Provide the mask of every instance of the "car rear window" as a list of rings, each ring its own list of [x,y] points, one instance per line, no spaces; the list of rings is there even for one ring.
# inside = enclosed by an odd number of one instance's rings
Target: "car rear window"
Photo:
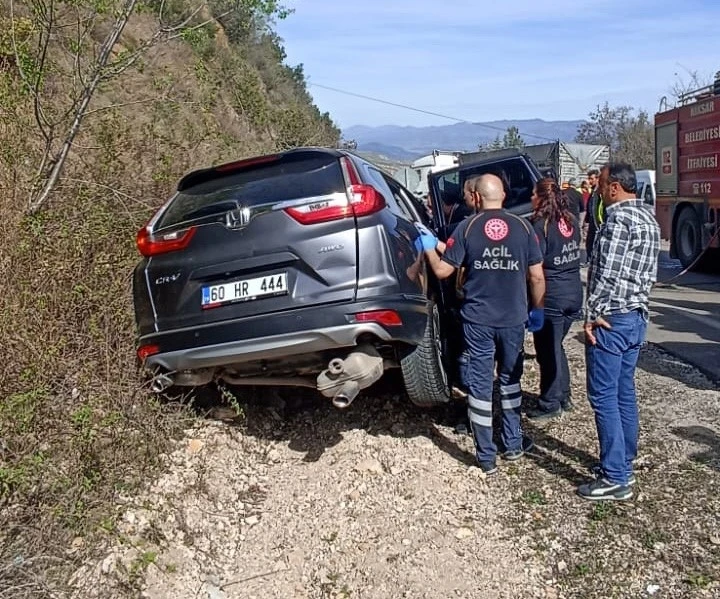
[[[195,220],[225,213],[236,208],[272,204],[300,198],[321,196],[344,191],[345,185],[339,161],[335,155],[318,153],[301,157],[290,155],[269,163],[261,163],[239,171],[226,173],[218,172],[216,176],[178,192],[160,219],[157,228],[162,229]]]
[[[506,196],[504,207],[510,208],[530,202],[534,185],[534,181],[530,169],[521,157],[490,161],[483,161],[477,164],[469,163],[459,168],[437,176],[437,185],[440,193],[440,197],[446,201],[461,202],[463,197],[463,189],[465,181],[475,176],[485,174],[494,174],[502,180]]]

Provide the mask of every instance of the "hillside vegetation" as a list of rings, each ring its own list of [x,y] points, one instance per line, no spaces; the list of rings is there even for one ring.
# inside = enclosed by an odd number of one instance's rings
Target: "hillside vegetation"
[[[157,464],[157,456],[191,416],[183,408],[160,405],[149,397],[136,373],[130,275],[137,258],[134,233],[167,198],[179,177],[192,168],[299,145],[335,145],[340,134],[327,114],[320,114],[308,94],[302,67],[288,67],[282,43],[273,30],[275,20],[289,15],[277,2],[261,0],[213,0],[207,4],[193,4],[191,0],[76,0],[61,2],[0,0],[0,329],[4,350],[0,373],[0,597],[60,597],[67,593],[67,576],[102,539],[116,534],[114,503],[146,479]]]

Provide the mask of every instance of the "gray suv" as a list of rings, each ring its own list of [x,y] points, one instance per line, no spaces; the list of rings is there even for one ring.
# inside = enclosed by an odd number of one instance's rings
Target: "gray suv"
[[[409,400],[422,407],[445,403],[451,398],[443,355],[445,324],[439,285],[424,260],[414,223],[430,221],[422,205],[392,177],[350,151],[315,148],[300,148],[277,154],[252,158],[189,173],[179,182],[176,192],[137,234],[137,247],[143,258],[134,270],[133,293],[137,332],[137,356],[155,391],[204,385],[218,379],[233,385],[282,385],[315,387],[338,407],[347,407],[362,389],[377,381],[387,369],[400,368]]]

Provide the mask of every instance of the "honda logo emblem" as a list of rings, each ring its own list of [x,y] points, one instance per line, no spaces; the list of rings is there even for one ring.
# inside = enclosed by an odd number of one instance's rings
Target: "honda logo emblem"
[[[250,208],[246,207],[239,207],[230,211],[226,215],[226,226],[229,228],[241,228],[247,226],[250,220],[251,216]]]

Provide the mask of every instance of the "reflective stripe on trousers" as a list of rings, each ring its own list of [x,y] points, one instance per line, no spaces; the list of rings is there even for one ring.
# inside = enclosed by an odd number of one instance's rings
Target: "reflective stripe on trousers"
[[[468,398],[468,412],[469,420],[474,424],[481,427],[488,427],[492,430],[492,400],[481,400],[469,395]]]
[[[501,398],[501,406],[503,410],[519,410],[521,406],[521,400],[522,400],[520,383],[506,386],[501,386],[500,390]]]
[[[493,438],[492,415],[493,376],[496,358],[502,411],[502,428],[501,437],[505,452],[520,449],[522,437],[520,409],[521,403],[521,391],[520,382],[523,364],[523,346],[525,331],[524,325],[513,327],[491,327],[464,323],[464,332],[466,347],[465,357],[468,362],[462,366],[466,385],[469,391],[468,402],[468,415],[471,425],[475,442],[477,459],[482,462],[495,460],[497,450]]]

